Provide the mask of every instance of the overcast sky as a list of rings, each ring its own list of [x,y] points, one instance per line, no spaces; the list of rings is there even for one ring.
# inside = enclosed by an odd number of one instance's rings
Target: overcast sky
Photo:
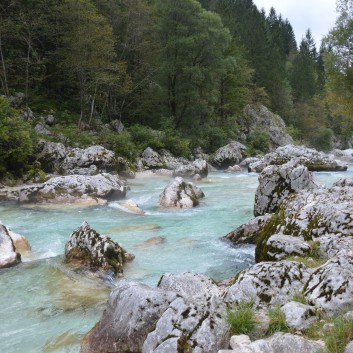
[[[330,29],[334,26],[336,18],[336,0],[253,0],[260,11],[263,7],[268,15],[270,7],[274,7],[278,15],[280,13],[285,20],[287,17],[294,30],[297,42],[299,44],[307,29],[310,28],[318,48],[321,42],[322,36],[326,35]]]

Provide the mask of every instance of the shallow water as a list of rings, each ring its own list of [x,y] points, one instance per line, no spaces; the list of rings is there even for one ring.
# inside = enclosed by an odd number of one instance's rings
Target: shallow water
[[[254,246],[233,247],[219,238],[252,218],[254,195],[257,185],[257,174],[228,174],[217,172],[197,184],[207,195],[195,209],[171,210],[158,207],[158,196],[171,178],[165,177],[143,178],[131,180],[127,198],[133,200],[145,211],[145,215],[137,215],[124,211],[115,201],[103,206],[84,208],[32,208],[0,203],[0,221],[16,232],[26,236],[32,247],[31,255],[23,258],[24,262],[15,268],[0,270],[0,353],[79,352],[79,343],[85,333],[91,329],[101,315],[114,282],[103,284],[99,279],[74,272],[62,263],[65,243],[72,232],[85,220],[100,233],[108,235],[136,256],[136,260],[126,266],[124,272],[125,278],[142,282],[154,286],[164,272],[180,273],[186,271],[205,273],[217,280],[230,277],[254,262]],[[352,171],[344,173],[318,173],[317,178],[328,185],[341,177],[352,176]]]

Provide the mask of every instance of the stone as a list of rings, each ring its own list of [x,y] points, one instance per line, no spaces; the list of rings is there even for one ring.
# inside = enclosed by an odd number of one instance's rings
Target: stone
[[[84,339],[81,346],[81,353],[107,353],[111,352],[120,353],[141,353],[143,345],[149,333],[155,329],[157,321],[168,308],[170,303],[177,299],[178,295],[172,292],[167,292],[157,288],[151,288],[145,285],[122,280],[117,283],[117,286],[111,294],[108,301],[107,307],[100,320],[88,334]]]
[[[276,211],[284,199],[284,198],[293,193],[304,189],[311,190],[319,187],[319,183],[315,182],[313,174],[305,167],[292,162],[290,162],[280,166],[272,165],[265,168],[261,173],[259,177],[259,184],[255,196],[255,200],[254,213],[255,217],[263,215],[267,213],[272,213]]]
[[[244,335],[235,335],[231,337],[230,341],[230,345],[233,350],[237,350],[242,348],[244,346],[248,346],[251,342],[249,336],[242,334]]]
[[[304,294],[308,299],[308,303],[322,309],[328,316],[335,316],[353,309],[353,255],[341,255],[331,259],[312,273],[305,286],[304,290]]]
[[[0,189],[0,199],[9,200],[13,200],[19,202],[61,203],[73,203],[79,200],[84,200],[88,197],[94,197],[100,199],[115,199],[124,197],[126,194],[126,186],[124,181],[120,180],[118,176],[105,173],[92,176],[75,175],[56,177],[50,179],[44,183],[38,184],[25,185],[17,187],[8,187]]]
[[[136,245],[136,247],[145,248],[153,246],[158,245],[165,243],[166,239],[164,238],[166,237],[156,236],[148,239],[143,242]]]
[[[9,234],[12,240],[15,247],[15,251],[21,254],[21,256],[22,256],[28,252],[31,251],[31,247],[27,239],[23,236],[19,234],[12,231],[11,229],[7,228]]]
[[[53,114],[49,114],[45,117],[44,121],[45,119],[45,124],[47,124],[49,126],[53,126],[55,122],[55,118]]]
[[[200,199],[205,196],[201,190],[191,183],[185,182],[182,177],[177,177],[168,184],[160,196],[160,205],[164,207],[179,208],[191,208],[198,205]]]
[[[271,217],[270,213],[265,215],[257,217],[251,220],[247,223],[238,227],[233,231],[229,233],[222,238],[231,241],[234,245],[247,244],[256,244],[260,232]]]
[[[233,166],[229,166],[225,171],[225,172],[230,173],[238,173],[242,171],[242,169],[239,165],[235,165]]]
[[[133,200],[128,200],[121,202],[111,203],[110,206],[112,206],[114,205],[120,209],[121,209],[128,212],[141,215],[145,214],[145,211],[140,208]]]
[[[276,261],[281,260],[289,256],[302,256],[309,255],[312,250],[311,246],[305,241],[298,237],[294,237],[281,234],[274,234],[268,239],[266,243],[267,251],[267,261]]]
[[[241,162],[239,166],[243,168],[248,168],[250,164],[257,162],[261,161],[260,160],[260,158],[254,157],[250,157],[246,158]]]
[[[234,164],[238,164],[244,159],[246,147],[237,141],[233,141],[227,145],[220,148],[216,151],[214,156],[211,162],[215,167],[224,169],[234,165]]]
[[[263,262],[255,265],[244,271],[239,274],[234,283],[228,290],[225,296],[226,303],[240,303],[241,301],[254,302],[254,306],[259,308],[272,307],[279,304],[285,304],[293,294],[302,290],[310,275],[309,269],[299,262],[289,261],[282,260],[278,262]]]
[[[343,171],[347,170],[347,166],[338,162],[328,155],[322,152],[302,146],[287,145],[285,146],[279,147],[273,152],[266,154],[259,162],[250,163],[248,168],[249,172],[254,172],[261,173],[263,169],[270,165],[281,165],[293,160],[298,164],[303,165],[308,168],[309,171]]]
[[[162,158],[159,154],[149,147],[148,147],[143,151],[142,156],[142,162],[143,166],[148,168],[150,169],[154,169],[165,168],[165,163]]]
[[[36,124],[36,125],[34,129],[35,130],[37,134],[42,135],[50,135],[51,133],[50,129],[49,131],[49,126],[44,123],[40,123]]]
[[[286,324],[291,328],[297,330],[304,330],[310,327],[317,319],[315,314],[314,307],[297,302],[291,301],[282,306],[280,310],[284,313],[286,320]]]
[[[207,162],[204,160],[198,159],[190,163],[180,165],[174,169],[173,174],[173,176],[187,177],[191,178],[197,174],[201,176],[202,177],[207,177],[208,173],[208,169]]]
[[[101,235],[91,228],[87,222],[83,222],[81,226],[73,232],[65,246],[65,261],[68,263],[78,264],[94,272],[99,271],[110,272],[116,275],[121,275],[123,272],[123,267],[126,261],[126,251],[118,244],[113,241],[107,236]]]
[[[27,109],[23,111],[22,116],[24,120],[29,121],[33,121],[35,118],[33,113],[31,109],[28,107]]]
[[[192,179],[195,181],[199,181],[203,179],[202,178],[200,174],[195,174]]]
[[[353,353],[353,341],[351,341],[346,347],[344,353]]]
[[[12,239],[6,226],[0,224],[0,270],[1,268],[5,268],[12,267],[18,265],[21,261],[21,256],[16,250]]]
[[[116,132],[121,133],[124,131],[124,126],[122,122],[120,122],[122,121],[117,119],[112,121],[111,121],[109,125],[110,125],[111,129]]]
[[[271,147],[275,148],[279,146],[284,146],[289,144],[293,144],[293,140],[286,130],[286,126],[284,122],[279,115],[273,113],[266,107],[262,105],[247,105],[244,110],[246,124],[244,124],[248,129],[245,133],[249,135],[257,129],[259,129],[266,133],[270,139]]]

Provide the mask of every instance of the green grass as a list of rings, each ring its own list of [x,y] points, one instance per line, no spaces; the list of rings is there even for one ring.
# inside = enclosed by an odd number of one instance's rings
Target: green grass
[[[256,330],[257,326],[255,312],[253,308],[253,303],[249,302],[242,302],[236,306],[232,309],[228,309],[227,314],[227,318],[230,328],[230,333],[233,335],[248,334]]]
[[[268,310],[268,314],[270,319],[268,333],[270,335],[272,335],[277,332],[289,332],[290,330],[286,322],[285,314],[281,311],[281,306],[277,306]]]
[[[292,296],[291,300],[297,302],[307,305],[308,303],[307,299],[302,292],[297,292]]]
[[[316,268],[322,265],[327,262],[328,259],[326,255],[321,251],[320,247],[320,243],[316,241],[310,241],[308,242],[311,247],[311,249],[310,253],[306,256],[289,256],[285,259],[291,261],[295,261],[303,263],[306,267],[312,268]]]
[[[324,353],[344,353],[346,345],[353,339],[353,320],[346,319],[339,317],[332,321],[334,327],[330,330],[326,331],[324,336],[325,346]]]

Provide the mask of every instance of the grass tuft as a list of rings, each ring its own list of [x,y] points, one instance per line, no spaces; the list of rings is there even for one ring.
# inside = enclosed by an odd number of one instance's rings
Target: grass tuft
[[[228,309],[227,314],[227,319],[230,326],[230,333],[233,335],[245,334],[249,334],[256,330],[257,324],[255,313],[252,302],[242,302],[236,306],[232,309]]]
[[[286,322],[285,314],[282,311],[280,305],[275,307],[268,310],[268,314],[270,319],[268,332],[270,336],[271,335],[277,332],[289,332],[290,330]]]

